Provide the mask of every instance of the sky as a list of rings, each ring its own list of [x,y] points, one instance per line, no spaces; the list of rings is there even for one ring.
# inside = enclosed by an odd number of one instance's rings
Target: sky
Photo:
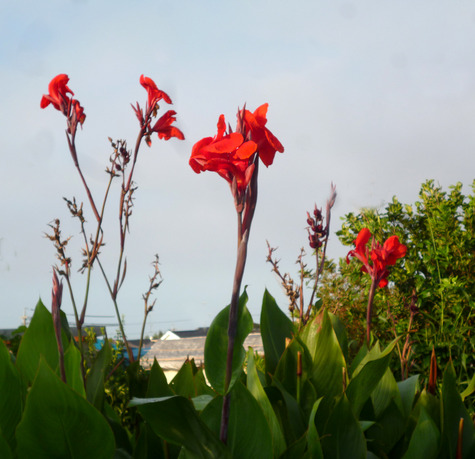
[[[141,146],[134,180],[138,186],[126,250],[128,273],[118,299],[128,338],[138,338],[145,308],[141,295],[147,290],[155,253],[159,255],[163,282],[156,292],[156,304],[148,320],[146,334],[208,326],[216,314],[230,302],[236,255],[236,214],[228,184],[215,173],[195,174],[187,163],[195,141],[214,135],[220,113],[233,125],[238,107],[254,108],[269,102],[267,126],[286,148],[269,168],[259,168],[259,196],[251,233],[243,285],[247,285],[249,311],[258,323],[262,296],[266,287],[285,312],[288,304],[267,260],[267,241],[276,248],[282,271],[298,276],[295,262],[302,246],[307,247],[306,212],[325,205],[332,181],[339,192],[332,216],[332,232],[339,229],[343,215],[367,207],[381,208],[395,195],[404,203],[416,202],[421,183],[431,178],[445,188],[461,181],[469,194],[475,171],[475,3],[463,0],[339,1],[322,0],[182,1],[139,0],[131,1],[50,0],[40,5],[34,0],[3,1],[0,6],[0,175],[0,328],[17,328],[24,315],[30,317],[39,298],[50,308],[52,268],[56,261],[54,248],[44,235],[53,219],[60,218],[63,237],[72,236],[67,250],[73,261],[73,289],[80,304],[84,295],[85,277],[76,271],[81,265],[81,237],[77,223],[69,214],[62,197],[84,202],[89,233],[94,232],[94,219],[65,141],[65,118],[51,107],[41,111],[40,101],[54,75],[67,73],[70,87],[88,115],[76,139],[81,168],[97,201],[102,201],[108,176],[104,173],[111,151],[108,138],[125,139],[133,147],[139,127],[130,103],[145,105],[146,93],[139,83],[140,74],[151,77],[171,98],[177,115],[177,124],[187,139],[160,141],[154,136],[151,148]],[[117,329],[113,306],[99,271],[94,269],[86,323],[110,324],[109,335]],[[113,276],[118,256],[118,182],[105,212],[105,242],[101,257],[107,275]],[[347,251],[332,233],[327,254],[333,257],[344,256]],[[71,302],[65,294],[62,308],[73,322]]]

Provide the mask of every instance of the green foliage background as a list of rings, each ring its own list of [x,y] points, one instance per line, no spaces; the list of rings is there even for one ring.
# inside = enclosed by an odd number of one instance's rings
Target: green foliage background
[[[377,290],[373,320],[377,338],[387,341],[408,331],[411,298],[414,292],[418,311],[410,331],[410,339],[412,343],[413,372],[427,373],[430,361],[430,354],[434,346],[439,363],[447,362],[451,356],[458,377],[465,381],[475,373],[475,239],[474,235],[475,219],[475,180],[472,185],[472,194],[464,196],[460,182],[445,191],[430,179],[422,185],[418,200],[414,205],[404,204],[395,197],[383,210],[365,209],[358,214],[350,213],[345,216],[341,229],[337,233],[342,243],[351,247],[360,229],[367,227],[378,241],[383,241],[395,233],[408,248],[406,256],[391,268],[389,288]],[[356,260],[347,265],[346,260],[341,259],[338,266],[329,262],[327,272],[322,281],[318,296],[346,323],[351,338],[359,342],[363,340],[364,324],[370,278],[359,271],[361,266]]]

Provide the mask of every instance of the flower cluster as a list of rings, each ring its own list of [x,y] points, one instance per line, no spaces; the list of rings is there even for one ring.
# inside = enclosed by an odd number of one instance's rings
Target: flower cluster
[[[40,108],[45,108],[52,104],[54,108],[62,112],[68,119],[70,123],[68,129],[72,135],[75,131],[78,123],[82,126],[85,120],[86,116],[83,109],[78,100],[74,99],[67,94],[74,95],[74,93],[67,85],[69,78],[66,74],[60,74],[52,79],[48,87],[49,94],[43,96],[40,103]]]
[[[184,134],[176,127],[172,125],[176,120],[176,112],[173,110],[169,110],[157,120],[152,128],[152,120],[157,114],[159,107],[158,102],[163,100],[168,104],[172,104],[171,98],[163,91],[159,89],[155,83],[151,78],[141,75],[140,79],[140,83],[146,90],[148,94],[148,99],[144,112],[140,107],[138,103],[133,108],[144,132],[146,142],[148,146],[152,146],[150,136],[154,133],[158,134],[159,139],[169,140],[172,136],[184,141]]]
[[[236,186],[238,193],[243,192],[249,184],[256,166],[255,162],[257,154],[266,166],[272,165],[276,151],[283,152],[284,148],[279,141],[266,126],[267,120],[266,116],[268,104],[263,104],[252,113],[244,108],[238,111],[236,132],[226,130],[226,124],[224,115],[220,115],[217,125],[217,136],[204,138],[196,143],[193,147],[189,163],[193,170],[197,173],[208,171],[214,171],[227,180],[231,187]]]
[[[355,249],[350,251],[347,256],[347,263],[350,263],[349,257],[356,257],[363,264],[361,271],[370,274],[379,287],[385,287],[388,283],[387,278],[389,274],[387,267],[395,264],[398,259],[404,257],[406,253],[407,247],[399,242],[398,236],[392,236],[387,239],[382,246],[373,239],[370,250],[367,245],[371,237],[370,229],[363,228],[359,233],[355,241]]]

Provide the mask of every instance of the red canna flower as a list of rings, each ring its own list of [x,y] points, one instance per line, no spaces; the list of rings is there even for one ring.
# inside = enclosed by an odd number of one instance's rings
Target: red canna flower
[[[252,141],[244,141],[242,134],[233,132],[226,134],[226,124],[224,115],[220,115],[217,125],[218,131],[216,137],[207,137],[197,142],[193,147],[189,163],[193,170],[197,173],[208,171],[213,171],[217,173],[228,181],[231,186],[235,180],[238,191],[243,192],[250,182],[254,168],[253,160],[257,147],[256,143]]]
[[[175,137],[181,140],[185,138],[182,132],[176,127],[171,124],[176,121],[176,111],[170,110],[160,117],[151,130],[151,132],[157,132],[160,139],[168,140],[172,137]]]
[[[40,108],[45,108],[52,104],[54,108],[62,112],[68,119],[68,132],[74,136],[75,134],[78,123],[83,124],[87,115],[84,114],[84,109],[76,99],[73,99],[67,94],[74,95],[74,94],[67,85],[69,78],[66,74],[60,74],[53,78],[48,86],[49,94],[43,96],[40,103]]]
[[[49,94],[43,96],[40,103],[41,108],[45,108],[51,104],[55,107],[54,108],[62,112],[65,116],[69,116],[70,98],[67,94],[75,95],[74,94],[67,85],[69,78],[66,74],[59,74],[51,80],[48,88]]]
[[[363,228],[359,233],[355,241],[355,249],[350,251],[347,256],[347,263],[350,263],[350,257],[355,257],[361,261],[363,265],[361,270],[370,274],[379,287],[385,287],[388,283],[387,278],[389,274],[387,267],[395,264],[398,259],[404,257],[408,248],[399,242],[398,236],[392,236],[386,240],[383,246],[373,240],[371,250],[368,249],[367,244],[371,236],[369,229]]]
[[[160,139],[169,140],[172,136],[182,140],[185,138],[183,134],[179,129],[171,124],[176,121],[176,112],[172,110],[168,111],[157,120],[152,129],[151,125],[152,119],[157,116],[158,106],[158,102],[163,99],[167,104],[172,104],[170,97],[163,91],[159,89],[151,78],[141,75],[140,80],[140,84],[147,90],[148,96],[147,104],[144,112],[140,107],[138,103],[132,107],[138,119],[143,131],[146,143],[150,148],[151,144],[150,135],[156,131]]]
[[[152,79],[141,74],[140,80],[140,84],[147,90],[148,94],[148,100],[147,104],[148,109],[153,110],[157,102],[158,102],[163,98],[167,104],[173,104],[170,98],[165,92],[160,90]]]
[[[244,108],[242,116],[246,128],[250,133],[250,137],[258,146],[259,156],[266,167],[272,164],[277,150],[281,153],[284,152],[284,148],[280,142],[272,133],[269,129],[265,127],[267,120],[266,116],[268,107],[268,102],[259,107],[252,113]]]

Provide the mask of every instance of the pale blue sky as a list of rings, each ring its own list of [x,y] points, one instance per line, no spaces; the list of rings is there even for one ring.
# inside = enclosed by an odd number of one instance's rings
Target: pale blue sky
[[[431,177],[445,187],[460,180],[469,187],[475,173],[475,4],[471,1],[260,1],[49,1],[41,3],[30,1],[4,1],[0,7],[0,146],[3,198],[0,205],[0,328],[18,326],[25,307],[28,315],[40,296],[49,308],[54,249],[43,236],[49,222],[58,217],[62,222],[64,235],[72,234],[71,251],[75,268],[80,265],[78,228],[63,205],[62,196],[86,200],[64,139],[65,120],[55,109],[40,110],[39,102],[53,76],[67,72],[72,90],[85,108],[87,119],[77,139],[81,165],[98,200],[107,181],[103,171],[110,153],[107,137],[126,138],[132,146],[139,126],[129,103],[145,102],[146,93],[139,83],[141,73],[151,77],[172,99],[186,141],[153,141],[152,149],[142,147],[135,179],[139,185],[128,247],[129,274],[119,299],[129,336],[137,337],[143,313],[142,293],[146,290],[154,253],[160,254],[164,279],[146,333],[174,327],[180,329],[209,325],[215,314],[229,302],[235,261],[235,212],[227,183],[214,173],[196,175],[187,164],[193,143],[203,137],[215,135],[219,113],[234,125],[236,109],[245,102],[250,110],[268,101],[268,126],[286,147],[269,169],[261,168],[258,206],[254,220],[244,284],[249,284],[250,311],[258,322],[263,291],[266,286],[286,311],[286,302],[266,260],[266,239],[279,248],[282,269],[295,273],[295,260],[302,245],[306,245],[306,211],[324,205],[332,180],[339,192],[333,220],[335,231],[339,226],[339,216],[362,207],[382,205],[396,195],[405,202],[414,202],[422,182]],[[117,235],[115,226],[117,202],[110,202],[103,262],[112,274]],[[98,271],[93,281],[90,315],[114,315]],[[345,254],[334,236],[329,247],[330,256]],[[79,298],[84,279],[76,273],[73,280]],[[73,312],[66,297],[63,306],[67,313]]]

